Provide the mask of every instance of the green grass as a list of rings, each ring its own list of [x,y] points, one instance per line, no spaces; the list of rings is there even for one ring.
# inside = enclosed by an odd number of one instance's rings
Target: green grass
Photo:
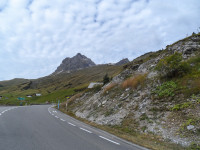
[[[5,97],[1,100],[0,99],[0,104],[3,105],[20,105],[21,102],[23,105],[28,104],[43,104],[47,102],[51,102],[56,103],[59,99],[62,103],[62,101],[66,100],[66,98],[75,94],[75,88],[71,88],[69,89],[65,89],[56,91],[52,93],[43,95],[41,96],[35,96],[31,98],[26,97],[27,92],[28,93],[32,93],[34,91],[30,90],[25,92],[24,93],[20,91],[16,91],[10,94],[7,93],[2,95]],[[23,97],[26,99],[22,101],[20,101],[18,100],[17,97]]]
[[[190,102],[184,102],[186,103],[178,104],[174,105],[171,109],[172,111],[176,110],[174,111],[178,111],[189,107],[193,104]]]
[[[39,104],[43,103],[48,102],[52,103],[50,102],[56,103],[59,99],[61,103],[62,102],[66,100],[67,98],[68,97],[74,95],[72,94],[76,94],[75,93],[74,89],[70,88],[72,89],[62,90],[60,90],[46,95],[37,97],[34,97],[31,99],[29,101],[30,104]]]

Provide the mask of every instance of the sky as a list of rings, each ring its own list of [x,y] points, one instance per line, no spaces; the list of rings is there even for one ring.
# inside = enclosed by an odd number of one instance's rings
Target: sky
[[[60,64],[64,58],[73,56],[80,53],[92,59],[96,64],[109,63],[114,63],[124,58],[131,60],[147,52],[154,51],[164,48],[168,45],[189,35],[193,32],[197,33],[200,26],[200,0],[108,0],[0,0],[0,81],[16,78],[22,78],[33,79],[45,76],[51,74]]]

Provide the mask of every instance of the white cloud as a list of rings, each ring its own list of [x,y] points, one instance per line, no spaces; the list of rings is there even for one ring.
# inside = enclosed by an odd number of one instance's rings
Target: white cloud
[[[185,0],[168,0],[164,2],[159,0],[95,0],[85,0],[83,1],[77,0],[0,0],[0,55],[1,70],[6,73],[0,74],[0,80],[14,78],[14,77],[35,78],[47,75],[53,72],[62,60],[66,57],[70,57],[74,55],[79,51],[89,57],[97,63],[114,62],[126,57],[132,59],[146,52],[158,50],[175,41],[186,36],[186,34],[190,34],[198,28],[200,24],[200,5],[199,0],[193,0],[189,1]]]

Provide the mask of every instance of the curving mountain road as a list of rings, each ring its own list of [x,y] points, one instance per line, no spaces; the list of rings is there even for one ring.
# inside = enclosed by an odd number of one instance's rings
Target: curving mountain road
[[[56,110],[49,105],[37,105],[35,106],[13,107],[0,107],[0,150],[145,150],[145,148],[135,145],[114,136],[108,133],[103,131],[87,125]]]

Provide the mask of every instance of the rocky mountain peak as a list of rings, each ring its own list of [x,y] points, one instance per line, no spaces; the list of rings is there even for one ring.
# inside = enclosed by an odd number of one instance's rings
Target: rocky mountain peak
[[[77,57],[82,58],[88,58],[80,53],[78,53],[72,58],[76,57],[79,58]]]
[[[90,59],[80,53],[77,53],[76,55],[72,57],[73,58],[68,57],[64,59],[59,67],[58,66],[55,72],[53,73],[56,74],[63,72],[67,72],[69,73],[69,72],[78,70],[86,68],[97,65]]]
[[[123,65],[130,62],[128,58],[125,58],[121,60],[114,65],[118,65],[117,66]]]

